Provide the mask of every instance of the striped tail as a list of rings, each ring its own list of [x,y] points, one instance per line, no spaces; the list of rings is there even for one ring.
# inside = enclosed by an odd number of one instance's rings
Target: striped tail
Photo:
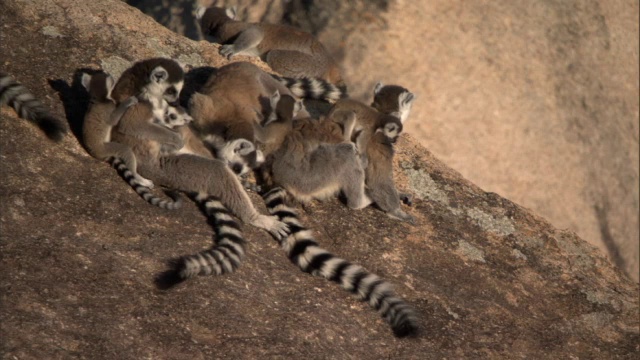
[[[312,236],[311,231],[303,227],[300,223],[294,209],[285,204],[286,192],[283,188],[275,188],[263,195],[268,211],[290,227],[291,234],[279,244],[286,252],[290,260],[298,266],[301,270],[337,283],[347,290],[352,292],[361,300],[366,302],[380,313],[383,318],[390,324],[395,336],[402,337],[416,334],[418,330],[417,318],[412,307],[394,293],[390,284],[376,275],[369,272],[362,267],[335,256],[319,246]]]
[[[152,193],[150,188],[139,183],[134,174],[120,158],[114,158],[110,161],[112,166],[117,170],[120,175],[133,189],[137,194],[150,204],[168,210],[175,210],[182,207],[182,200],[178,193],[172,193],[169,195],[173,198],[170,200],[164,199],[157,196]]]
[[[245,254],[244,246],[245,242],[238,223],[219,199],[213,196],[197,195],[194,199],[206,214],[215,230],[216,242],[210,249],[202,251],[196,254],[181,257],[170,262],[171,269],[159,275],[156,279],[156,285],[161,289],[168,289],[190,278],[200,275],[220,275],[233,272],[240,266]]]
[[[317,78],[311,78],[307,77],[297,78],[282,77],[271,73],[271,76],[283,84],[296,96],[300,98],[305,98],[321,100],[325,100],[331,102],[347,97],[347,93],[346,86],[340,86],[330,83],[323,79]]]
[[[34,123],[44,131],[47,137],[55,141],[61,141],[68,130],[66,123],[51,115],[44,105],[24,86],[16,81],[9,75],[0,71],[0,105],[7,104],[16,110],[19,116]]]

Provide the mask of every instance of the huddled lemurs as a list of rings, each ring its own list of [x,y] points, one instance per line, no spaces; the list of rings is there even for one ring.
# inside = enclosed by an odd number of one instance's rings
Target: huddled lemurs
[[[200,22],[200,26],[205,36],[209,37],[215,42],[221,44],[220,54],[230,59],[235,55],[239,54],[259,57],[268,64],[275,71],[286,76],[295,77],[315,77],[324,79],[339,86],[344,85],[339,68],[323,45],[310,34],[290,26],[262,23],[248,23],[236,20],[236,13],[235,8],[228,9],[216,7],[198,9],[196,15]]]
[[[200,90],[192,95],[189,104],[189,110],[194,119],[194,126],[219,159],[225,161],[237,172],[238,162],[251,161],[253,167],[258,166],[262,158],[256,147],[256,139],[255,128],[264,122],[267,115],[272,112],[270,98],[276,91],[283,95],[295,95],[301,97],[329,100],[336,100],[343,96],[341,92],[329,86],[322,92],[322,88],[306,88],[298,79],[286,79],[274,76],[247,62],[236,62],[221,67],[211,76]],[[296,117],[309,117],[304,107],[297,112]],[[319,79],[306,79],[312,83],[323,84]],[[237,159],[240,155],[244,159]]]
[[[235,175],[224,161],[195,154],[191,151],[181,152],[184,142],[181,131],[172,132],[180,142],[161,143],[147,139],[141,134],[149,128],[155,125],[149,118],[150,113],[136,109],[145,103],[141,101],[127,110],[112,134],[114,141],[131,146],[139,163],[138,168],[141,175],[164,187],[191,194],[198,194],[199,198],[216,197],[227,208],[244,222],[266,230],[278,239],[288,233],[287,226],[272,216],[260,214],[254,207],[244,189]],[[177,100],[183,83],[183,73],[181,67],[171,60],[162,62],[152,59],[134,65],[121,76],[114,88],[114,92],[119,89],[126,89],[115,96],[125,100],[129,95],[147,99],[152,105],[152,113],[156,112],[156,106],[166,100]],[[169,144],[169,149],[161,150]],[[179,89],[175,93],[172,89]]]
[[[85,75],[81,80],[91,96],[91,104],[85,118],[83,137],[88,152],[98,159],[111,162],[140,195],[152,204],[167,208],[177,208],[181,200],[176,196],[173,202],[157,198],[149,191],[154,185],[176,192],[186,193],[195,200],[215,226],[215,243],[209,249],[174,259],[167,270],[156,278],[156,285],[164,290],[195,276],[232,273],[244,259],[246,241],[237,220],[267,230],[279,243],[291,261],[302,270],[337,283],[377,310],[398,337],[416,334],[418,327],[417,315],[411,306],[396,295],[387,281],[357,265],[334,255],[320,246],[309,229],[302,225],[294,208],[286,204],[290,198],[304,203],[342,195],[348,208],[361,209],[373,203],[393,218],[413,222],[413,217],[402,210],[401,203],[410,199],[408,195],[398,193],[393,180],[393,147],[409,115],[415,96],[401,86],[376,84],[371,106],[346,98],[346,91],[337,66],[320,43],[310,35],[289,27],[265,24],[250,24],[235,20],[235,11],[218,8],[201,8],[197,13],[203,31],[221,44],[220,53],[228,58],[240,54],[260,57],[284,77],[266,72],[249,62],[234,62],[218,68],[187,101],[188,110],[177,104],[184,82],[184,67],[174,60],[163,58],[146,59],[133,64],[116,82],[107,74]],[[258,213],[239,177],[254,172],[269,214]],[[320,116],[312,116],[303,102],[310,99],[324,102],[330,110]]]

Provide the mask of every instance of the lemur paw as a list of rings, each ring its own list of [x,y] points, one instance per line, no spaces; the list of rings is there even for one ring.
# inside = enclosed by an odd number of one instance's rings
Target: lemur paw
[[[287,224],[278,220],[276,216],[260,215],[251,225],[264,229],[270,233],[276,240],[281,241],[282,239],[290,234],[290,230]]]
[[[413,225],[415,225],[415,218],[411,215],[410,215],[399,209],[397,209],[387,213],[388,216],[395,219],[408,222],[409,223]]]
[[[138,102],[138,98],[134,96],[132,96],[128,98],[122,104],[126,107],[130,107],[137,104]]]
[[[139,175],[137,175],[136,178],[137,182],[141,185],[150,188],[148,189],[153,189],[155,185],[154,184],[151,180],[145,178]]]
[[[221,55],[228,59],[231,59],[234,54],[235,56],[235,52],[234,45],[230,44],[226,45],[222,45],[219,52],[220,54]]]

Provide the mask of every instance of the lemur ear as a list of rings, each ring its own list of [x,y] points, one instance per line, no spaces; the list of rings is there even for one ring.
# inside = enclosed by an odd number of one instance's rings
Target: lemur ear
[[[294,106],[293,115],[294,119],[295,117],[298,113],[304,109],[304,104],[302,99],[296,99]]]
[[[110,75],[107,75],[106,80],[106,85],[109,95],[115,86],[115,82],[114,78]]]
[[[203,6],[198,6],[195,11],[195,16],[197,20],[200,20],[204,15],[204,14],[208,8]]]
[[[378,93],[384,85],[382,82],[377,82],[375,86],[374,87],[374,95],[378,94]]]
[[[415,94],[412,93],[408,91],[406,91],[399,95],[399,101],[401,106],[405,106],[410,104],[414,101],[416,97]]]
[[[81,79],[81,83],[84,88],[88,91],[90,91],[90,85],[92,76],[90,74],[86,73],[82,73]]]
[[[239,154],[242,155],[247,155],[254,151],[255,149],[254,144],[249,141],[245,139],[238,139],[234,145],[234,152]]]
[[[177,62],[178,64],[185,73],[191,71],[193,67],[189,64],[184,63],[176,60],[176,64]]]
[[[107,75],[106,80],[105,78],[107,93],[107,99],[109,99],[113,100],[111,96],[111,94],[115,86],[115,80],[111,75]]]
[[[163,68],[165,67],[160,66],[157,66],[151,73],[150,77],[150,81],[158,83],[160,83],[167,80],[169,76],[167,70]]]
[[[230,19],[235,20],[236,20],[237,13],[237,9],[236,6],[232,6],[232,7],[226,9],[226,14]]]
[[[275,109],[281,97],[279,92],[277,89],[273,94],[270,99],[270,102],[272,109]]]

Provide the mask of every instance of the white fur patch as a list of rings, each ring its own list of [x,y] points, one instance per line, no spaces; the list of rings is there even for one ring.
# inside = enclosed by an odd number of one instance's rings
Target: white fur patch
[[[410,92],[403,92],[399,97],[399,111],[401,123],[404,124],[406,120],[407,120],[411,110],[413,102],[415,99],[415,95]]]
[[[381,82],[378,82],[374,87],[374,97],[384,86],[385,85]]]
[[[195,11],[194,14],[197,20],[200,20],[203,16],[207,9],[207,7],[202,6],[198,6]]]

